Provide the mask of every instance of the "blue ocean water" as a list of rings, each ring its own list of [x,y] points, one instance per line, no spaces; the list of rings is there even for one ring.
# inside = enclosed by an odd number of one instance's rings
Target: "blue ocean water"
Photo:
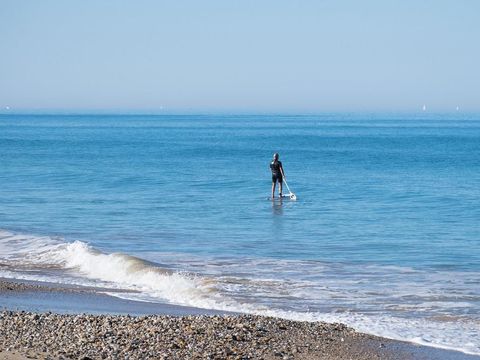
[[[4,276],[46,279],[62,282],[88,281],[142,291],[143,300],[168,302],[305,319],[343,321],[363,331],[480,354],[480,124],[479,114],[326,114],[313,116],[245,115],[132,116],[128,115],[0,115],[0,270]],[[268,165],[274,152],[279,152],[290,188],[297,194],[297,201],[269,199],[271,179]],[[144,259],[153,262],[140,272],[130,262]],[[151,280],[152,267],[169,273]],[[135,280],[145,277],[139,286]]]

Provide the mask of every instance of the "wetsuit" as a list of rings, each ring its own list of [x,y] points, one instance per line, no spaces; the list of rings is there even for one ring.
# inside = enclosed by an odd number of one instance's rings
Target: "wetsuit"
[[[280,170],[283,170],[282,165],[283,164],[279,161],[272,161],[270,164],[270,168],[272,172],[272,182],[275,183],[275,182],[282,183],[282,171]]]

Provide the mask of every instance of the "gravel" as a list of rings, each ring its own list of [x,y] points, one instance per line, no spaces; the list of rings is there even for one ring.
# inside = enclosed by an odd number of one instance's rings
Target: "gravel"
[[[78,315],[5,311],[0,313],[0,355],[15,352],[28,358],[49,359],[280,359],[385,359],[393,358],[384,345],[385,340],[358,333],[342,324],[299,322],[267,317],[246,315],[224,316],[165,316],[153,315],[138,317],[114,315]]]

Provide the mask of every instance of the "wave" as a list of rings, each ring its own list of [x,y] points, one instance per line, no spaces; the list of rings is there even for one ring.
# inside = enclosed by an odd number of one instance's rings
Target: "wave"
[[[138,292],[138,300],[162,301],[182,305],[203,308],[214,308],[220,310],[227,310],[228,300],[220,299],[220,295],[215,289],[213,281],[192,274],[175,272],[134,256],[120,253],[104,253],[81,241],[76,241],[69,243],[54,238],[15,234],[0,230],[0,256],[1,264],[8,269],[27,270],[31,274],[33,270],[37,270],[38,275],[30,276],[31,280],[46,280],[54,282],[59,282],[57,277],[50,278],[47,273],[41,271],[48,269],[61,269],[65,271],[62,280],[72,284],[94,286]],[[67,279],[69,274],[72,279]]]
[[[336,311],[331,309],[324,311],[300,311],[293,306],[281,306],[274,301],[269,302],[268,297],[274,292],[281,292],[292,284],[283,284],[276,279],[243,278],[222,276],[220,270],[218,274],[208,276],[184,271],[174,271],[158,263],[121,253],[105,253],[81,241],[67,242],[60,238],[19,234],[0,230],[0,276],[100,287],[104,289],[116,289],[111,295],[135,300],[167,303],[208,309],[270,316],[302,321],[343,322],[359,331],[375,335],[474,354],[480,354],[480,323],[478,319],[464,317],[452,320],[446,319],[438,320],[421,317],[400,317],[384,312],[361,313],[353,308]],[[300,287],[303,289],[294,296],[287,291],[285,295],[276,295],[292,302],[301,302],[308,292],[308,282]],[[311,292],[309,301],[315,300],[319,293]]]

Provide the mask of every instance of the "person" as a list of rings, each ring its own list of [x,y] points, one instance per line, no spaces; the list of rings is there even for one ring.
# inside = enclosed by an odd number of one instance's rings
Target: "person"
[[[279,155],[280,154],[276,153],[273,155],[273,159],[270,164],[270,168],[272,173],[272,198],[273,200],[275,191],[276,185],[277,181],[279,185],[279,196],[281,199],[282,195],[282,186],[284,174],[282,163],[279,160]]]

